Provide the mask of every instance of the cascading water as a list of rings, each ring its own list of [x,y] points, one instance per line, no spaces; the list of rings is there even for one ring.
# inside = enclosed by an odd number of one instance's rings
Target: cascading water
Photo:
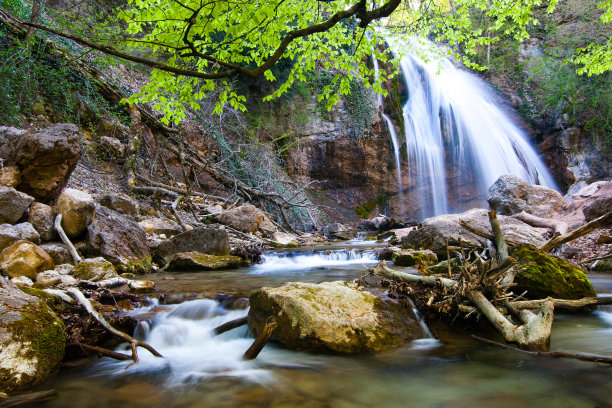
[[[376,254],[372,250],[352,249],[347,249],[343,250],[325,250],[266,254],[262,255],[263,262],[253,267],[253,274],[275,273],[278,272],[283,273],[289,270],[296,269],[321,268],[326,267],[343,266],[357,264],[370,264],[378,262]]]
[[[401,58],[401,67],[405,80],[408,97],[403,109],[411,192],[409,203],[411,209],[419,208],[417,215],[423,218],[453,211],[461,211],[472,207],[484,205],[489,186],[502,174],[514,174],[531,183],[556,188],[554,180],[518,127],[496,103],[493,91],[485,82],[473,74],[459,69],[447,58],[436,55],[434,44],[422,39],[409,42],[389,36],[388,41],[395,54],[399,55],[405,50],[413,50]]]

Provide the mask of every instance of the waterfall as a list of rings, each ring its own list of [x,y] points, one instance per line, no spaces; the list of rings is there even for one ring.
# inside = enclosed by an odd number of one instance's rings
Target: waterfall
[[[408,172],[411,190],[409,206],[420,218],[486,205],[486,195],[491,184],[504,174],[514,174],[531,183],[556,188],[554,180],[527,140],[524,133],[498,105],[493,90],[484,81],[473,74],[457,68],[449,59],[431,51],[435,49],[435,45],[424,39],[409,41],[389,37],[388,41],[394,53],[401,56],[401,50],[408,49],[413,51],[401,57],[400,65],[405,79],[408,98],[403,107],[404,124],[407,148]]]
[[[378,262],[376,253],[372,250],[356,249],[346,249],[342,250],[316,250],[300,252],[274,253],[262,254],[263,263],[253,266],[253,274],[271,273],[278,272],[283,273],[289,270],[314,268],[335,267],[355,264],[357,265],[361,264],[366,265]]]

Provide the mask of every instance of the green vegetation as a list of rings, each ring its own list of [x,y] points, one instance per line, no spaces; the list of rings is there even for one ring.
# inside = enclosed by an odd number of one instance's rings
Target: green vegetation
[[[381,195],[369,201],[364,204],[358,206],[355,211],[358,216],[363,219],[367,219],[371,217],[373,211],[378,208],[380,212],[384,212],[388,205],[389,195]]]

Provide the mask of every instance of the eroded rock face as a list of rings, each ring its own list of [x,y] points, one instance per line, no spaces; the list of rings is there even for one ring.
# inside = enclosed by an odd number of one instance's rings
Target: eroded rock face
[[[174,271],[212,270],[223,269],[227,269],[240,267],[243,263],[243,259],[237,256],[227,255],[223,255],[219,256],[215,255],[210,255],[198,252],[180,252],[171,256],[168,262],[164,268],[165,270]]]
[[[95,219],[87,229],[86,243],[89,256],[101,256],[109,260],[123,272],[145,273],[151,269],[151,253],[144,230],[131,218],[104,207],[97,206]]]
[[[52,259],[46,252],[36,245],[28,241],[20,240],[6,248],[0,253],[0,266],[6,275],[10,277],[25,276],[35,280],[38,273],[48,270],[54,269],[54,264]]]
[[[216,216],[215,219],[220,223],[226,225],[243,232],[250,233],[254,233],[259,230],[263,231],[264,235],[269,236],[275,232],[276,228],[264,212],[253,205],[246,203]]]
[[[19,190],[31,195],[41,202],[48,202],[56,198],[67,182],[70,175],[74,169],[81,154],[79,142],[80,138],[80,132],[74,124],[56,124],[41,130],[22,131],[15,129],[7,131],[5,127],[0,138],[0,156],[6,159],[5,164],[18,166],[21,176],[21,181],[18,186]]]
[[[58,369],[64,354],[65,340],[63,323],[45,303],[36,297],[25,294],[13,284],[0,276],[0,388],[4,391],[12,391],[31,386],[43,380]]]
[[[488,201],[491,207],[496,210],[499,215],[512,215],[524,211],[530,214],[540,217],[549,217],[561,211],[564,205],[567,204],[561,195],[556,191],[546,187],[536,185],[532,185],[517,176],[511,175],[502,175],[489,189]]]
[[[0,186],[0,223],[4,223],[15,224],[23,215],[30,205],[34,200],[34,198],[11,187]]]
[[[195,229],[184,232],[162,242],[155,249],[153,255],[155,260],[161,264],[165,264],[173,254],[180,252],[198,252],[213,255],[228,255],[230,252],[229,236],[225,230],[218,228],[195,228]]]
[[[62,214],[62,219],[61,226],[69,237],[74,238],[82,234],[92,221],[96,210],[94,199],[90,194],[76,189],[67,188],[63,190],[58,199],[55,208],[58,214]]]
[[[21,181],[21,175],[17,166],[4,166],[0,168],[0,186],[11,187],[15,187],[19,185]]]
[[[263,288],[254,292],[250,298],[250,308],[248,318],[249,328],[255,336],[261,331],[268,317],[273,317],[278,325],[271,337],[292,349],[353,353],[377,351],[393,345],[398,345],[419,337],[421,332],[410,311],[406,306],[387,298],[379,298],[368,292],[362,291],[352,284],[345,282],[327,282],[319,284],[299,283],[288,283],[278,288]]]

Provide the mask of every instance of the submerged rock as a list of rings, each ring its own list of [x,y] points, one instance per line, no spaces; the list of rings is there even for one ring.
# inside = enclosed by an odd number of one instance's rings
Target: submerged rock
[[[65,340],[63,323],[44,301],[23,292],[10,282],[0,276],[0,389],[4,391],[11,391],[24,388],[40,382],[57,370],[64,355]]]
[[[532,185],[515,175],[502,175],[489,189],[488,201],[491,207],[496,210],[499,215],[512,215],[523,211],[539,217],[549,217],[560,211],[566,203],[561,194],[550,188],[537,185]]]
[[[403,344],[421,336],[420,326],[415,322],[409,308],[392,299],[374,296],[372,293],[359,290],[356,285],[346,282],[326,282],[321,284],[301,283],[288,283],[278,288],[263,288],[256,291],[250,296],[250,308],[248,316],[248,322],[251,332],[256,336],[262,329],[269,317],[273,317],[278,325],[271,337],[290,348],[303,350],[330,351],[345,353],[372,352],[380,350],[390,346]]]
[[[176,271],[208,270],[227,269],[240,267],[245,262],[241,257],[229,255],[223,255],[219,256],[215,255],[210,255],[199,252],[180,252],[171,256],[164,268],[165,270]]]
[[[403,250],[393,254],[392,259],[395,266],[399,266],[408,267],[419,265],[428,266],[435,265],[438,261],[437,257],[435,253],[429,250]]]
[[[16,242],[2,251],[0,255],[0,267],[8,277],[26,276],[32,279],[36,279],[37,274],[44,271],[54,269],[54,264],[52,259],[46,252],[36,245],[28,241],[21,241]]]
[[[518,272],[514,280],[517,286],[513,291],[518,294],[528,290],[527,297],[533,299],[539,299],[549,297],[564,299],[575,299],[596,296],[596,292],[585,273],[577,266],[561,258],[547,254],[530,245],[520,245],[513,249],[511,254],[517,261],[516,268]]]

